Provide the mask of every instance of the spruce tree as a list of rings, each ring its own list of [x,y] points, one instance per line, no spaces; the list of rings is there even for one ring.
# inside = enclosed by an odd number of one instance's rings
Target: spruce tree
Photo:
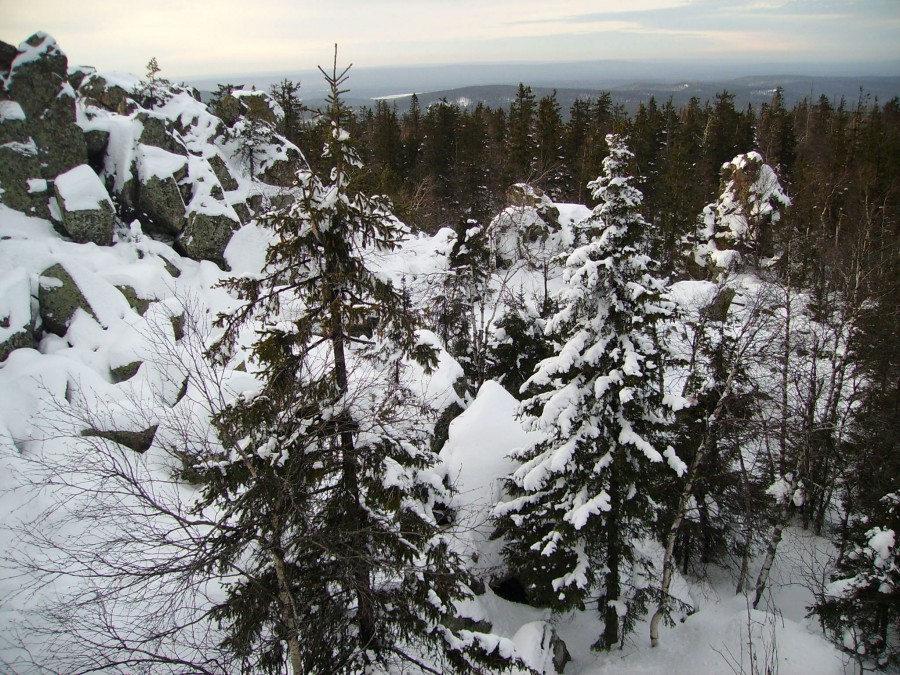
[[[349,113],[341,98],[348,71],[336,71],[325,75],[331,91],[327,116],[330,127],[323,162],[329,170],[324,179],[309,170],[298,171],[296,201],[288,208],[270,213],[263,221],[274,231],[262,274],[229,279],[225,284],[242,303],[218,320],[225,333],[213,352],[221,359],[229,358],[249,326],[256,330],[248,365],[259,381],[258,389],[227,404],[214,420],[223,446],[218,456],[195,458],[190,474],[202,484],[203,506],[218,506],[230,515],[229,528],[219,530],[210,540],[217,566],[227,580],[225,597],[212,612],[228,635],[226,646],[241,657],[246,672],[284,672],[286,661],[292,673],[357,673],[402,668],[404,672],[477,672],[484,666],[496,672],[507,667],[495,637],[451,627],[459,625],[455,603],[471,596],[469,573],[436,522],[434,508],[450,498],[441,480],[437,457],[429,448],[428,410],[406,385],[405,368],[412,358],[427,369],[436,362],[435,348],[419,340],[415,320],[398,289],[368,266],[372,253],[391,249],[405,232],[384,198],[365,196],[354,187],[360,164],[345,127]]]
[[[547,323],[547,333],[556,343],[555,355],[541,362],[524,387],[529,397],[522,403],[527,425],[545,438],[515,455],[523,463],[506,481],[511,499],[495,508],[500,530],[507,535],[505,551],[509,565],[521,574],[532,597],[559,609],[574,608],[594,599],[606,626],[594,648],[609,649],[625,637],[649,598],[649,584],[635,582],[646,571],[634,541],[650,535],[655,515],[649,488],[661,478],[665,458],[677,473],[685,468],[665,440],[670,417],[662,399],[662,356],[657,346],[657,324],[670,313],[662,282],[653,275],[648,251],[648,225],[640,214],[641,193],[630,184],[629,166],[633,157],[621,137],[608,135],[610,154],[604,161],[604,174],[589,185],[599,204],[580,227],[584,242],[567,257],[559,310]]]
[[[867,515],[861,515],[852,520],[842,543],[846,548],[820,600],[813,608],[837,644],[856,659],[862,673],[868,664],[891,672],[900,664],[900,534],[900,493],[892,492],[885,495]]]
[[[508,155],[508,176],[511,182],[527,182],[533,179],[536,157],[537,145],[535,135],[536,107],[535,97],[531,88],[520,83],[515,97],[510,104],[508,118],[507,145]]]
[[[281,107],[282,115],[279,122],[278,130],[283,136],[296,145],[302,145],[304,138],[304,126],[302,116],[306,109],[298,95],[301,85],[286,78],[275,84],[271,85],[271,94],[276,103]]]

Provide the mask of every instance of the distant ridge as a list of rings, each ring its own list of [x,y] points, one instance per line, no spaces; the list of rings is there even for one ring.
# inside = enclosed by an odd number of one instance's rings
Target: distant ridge
[[[754,76],[725,81],[660,83],[656,82],[637,82],[609,88],[572,88],[532,87],[532,91],[537,99],[555,93],[564,115],[576,99],[595,99],[605,91],[609,92],[614,104],[621,104],[627,112],[633,113],[641,102],[648,102],[652,96],[661,105],[671,98],[676,107],[685,106],[693,96],[702,102],[714,100],[715,96],[726,90],[735,96],[735,105],[739,108],[768,102],[777,88],[782,87],[786,105],[790,107],[804,98],[818,99],[823,94],[834,102],[845,99],[848,105],[855,105],[861,94],[873,101],[877,99],[882,102],[900,95],[900,77],[868,78],[818,78],[799,76]],[[492,107],[506,107],[516,96],[518,85],[480,85],[417,93],[420,106],[424,107],[443,101],[471,108],[480,102]],[[410,105],[411,94],[378,97],[402,110]]]
[[[539,98],[557,89],[561,107],[565,110],[576,97],[596,97],[601,91],[610,91],[615,101],[630,109],[654,95],[659,103],[671,97],[676,105],[683,105],[694,95],[704,102],[725,89],[734,94],[738,105],[757,104],[769,99],[771,90],[782,86],[788,105],[808,96],[816,98],[823,94],[834,100],[844,97],[850,102],[858,99],[861,87],[868,95],[883,101],[900,95],[900,61],[875,64],[730,64],[726,63],[593,61],[566,63],[525,63],[403,66],[368,68],[359,63],[350,72],[348,103],[355,106],[372,105],[378,98],[389,98],[400,108],[408,104],[407,95],[415,91],[423,105],[445,98],[449,101],[465,99],[501,106],[519,82],[529,85]],[[313,107],[323,101],[326,91],[320,74],[314,68],[281,72],[192,78],[186,81],[202,91],[214,91],[217,84],[228,82],[267,90],[274,83],[286,79],[301,83],[300,96]]]

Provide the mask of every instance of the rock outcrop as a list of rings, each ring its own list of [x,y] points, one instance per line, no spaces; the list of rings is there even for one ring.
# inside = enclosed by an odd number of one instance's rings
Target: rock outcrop
[[[173,245],[184,255],[225,265],[224,251],[234,231],[274,203],[291,203],[295,171],[305,163],[299,149],[273,130],[283,113],[270,94],[256,91],[240,91],[229,97],[237,115],[224,123],[202,104],[195,90],[156,78],[151,84],[133,75],[99,72],[83,65],[69,70],[66,56],[51,36],[38,32],[17,47],[0,42],[0,203],[28,215],[51,220],[56,228],[76,242],[110,245],[115,241],[116,223],[139,221],[144,233]],[[48,317],[55,332],[64,331],[64,321]],[[241,134],[249,128],[257,134],[251,143]]]
[[[87,161],[87,148],[82,131],[76,124],[75,93],[68,81],[67,60],[52,37],[43,33],[36,33],[20,45],[2,77],[3,86],[0,92],[0,190],[0,200],[12,208],[45,218],[50,215],[46,182]],[[10,56],[9,44],[1,50]]]

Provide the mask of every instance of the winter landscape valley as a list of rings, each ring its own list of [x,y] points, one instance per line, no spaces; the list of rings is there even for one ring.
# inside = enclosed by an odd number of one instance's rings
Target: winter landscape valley
[[[72,66],[54,37],[39,31],[16,46],[0,46],[0,673],[476,673],[837,675],[900,669],[900,356],[898,352],[900,100],[784,99],[780,87],[744,108],[725,90],[709,100],[640,101],[632,113],[602,91],[561,107],[554,91],[538,97],[525,82],[502,104],[381,98],[350,107],[355,75],[338,54],[319,73],[327,101],[316,111],[303,104],[303,88],[285,78],[267,90],[222,83],[207,94],[169,80],[154,58],[143,75]]]

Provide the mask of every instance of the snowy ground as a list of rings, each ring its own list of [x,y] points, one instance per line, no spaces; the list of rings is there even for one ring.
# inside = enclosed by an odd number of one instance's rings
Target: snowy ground
[[[566,668],[567,675],[646,675],[738,673],[776,672],[785,675],[836,675],[853,672],[842,654],[823,638],[815,619],[805,619],[806,607],[814,600],[805,577],[831,550],[827,541],[791,527],[785,533],[772,576],[772,591],[766,603],[766,611],[751,610],[745,595],[735,595],[733,581],[725,573],[705,584],[683,581],[674,593],[688,597],[699,610],[675,626],[662,628],[660,644],[655,650],[649,646],[649,620],[641,623],[621,650],[599,656],[589,649],[603,628],[596,611],[574,612],[557,617],[491,596],[486,608],[498,631],[512,635],[517,626],[541,619],[550,620],[566,643],[574,659]],[[494,382],[485,383],[472,405],[452,424],[449,440],[442,453],[458,480],[461,499],[471,506],[494,503],[499,490],[496,477],[504,475],[511,465],[504,455],[526,442],[526,436],[513,417],[517,401]],[[478,543],[485,568],[496,562],[496,544],[483,539]],[[473,539],[486,532],[485,528],[474,530]],[[485,520],[470,513],[476,526]]]

